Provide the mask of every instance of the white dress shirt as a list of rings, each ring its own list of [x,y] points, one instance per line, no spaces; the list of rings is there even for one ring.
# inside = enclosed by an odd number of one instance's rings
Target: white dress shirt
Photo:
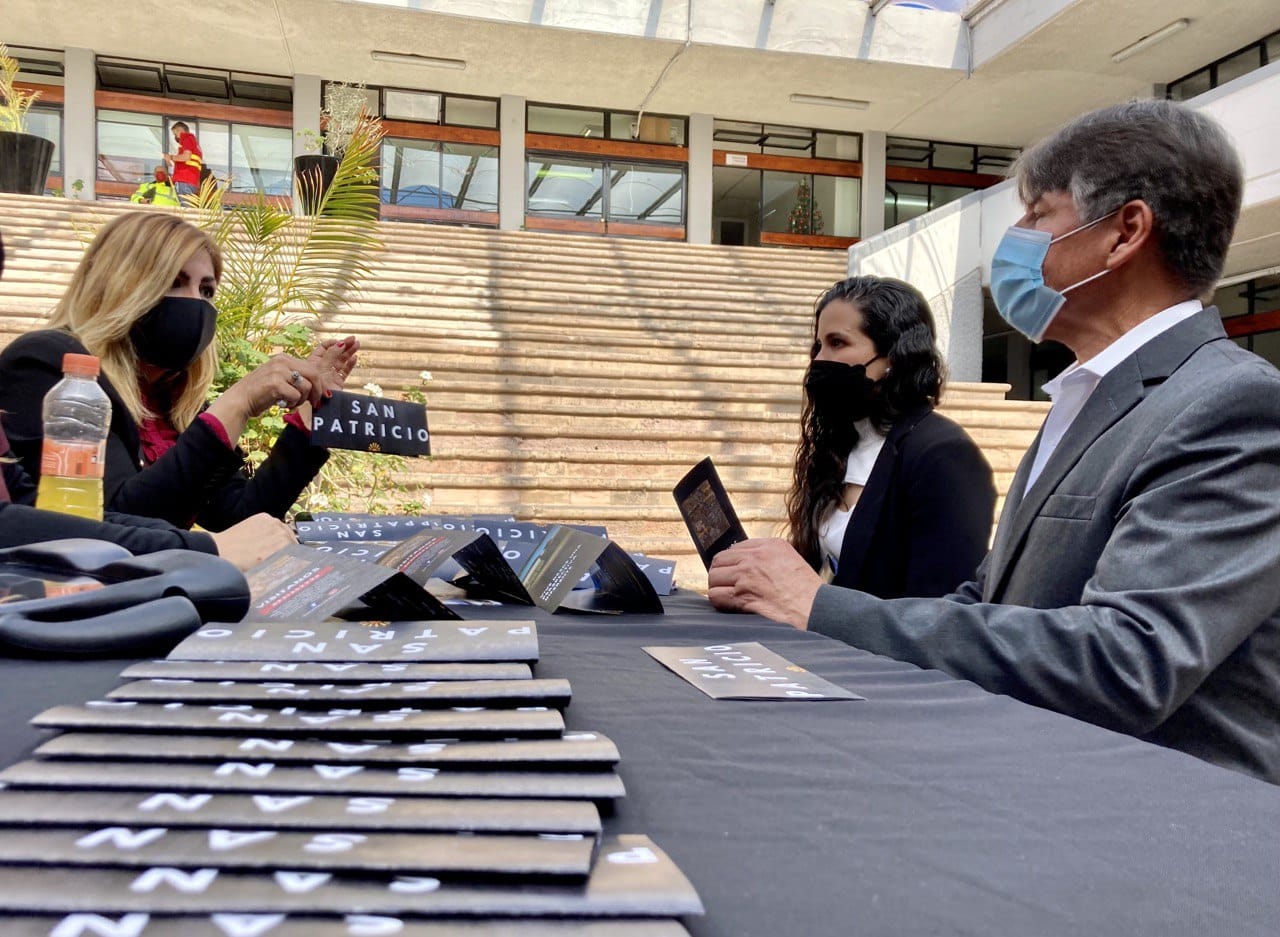
[[[1051,409],[1045,421],[1039,447],[1028,475],[1025,490],[1030,490],[1060,442],[1101,380],[1114,368],[1144,345],[1165,331],[1202,310],[1204,305],[1198,300],[1189,300],[1170,307],[1138,324],[1086,362],[1075,362],[1042,387],[1052,400]]]
[[[865,486],[885,441],[885,437],[867,420],[860,420],[854,424],[858,434],[858,442],[849,454],[844,483]],[[836,504],[822,523],[819,532],[819,539],[824,553],[833,570],[838,562],[853,507],[846,509],[842,504]]]

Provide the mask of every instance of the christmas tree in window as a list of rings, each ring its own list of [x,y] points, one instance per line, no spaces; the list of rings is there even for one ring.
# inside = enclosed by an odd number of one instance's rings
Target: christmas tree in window
[[[788,232],[794,234],[822,234],[824,226],[824,222],[821,210],[813,204],[812,193],[807,179],[801,179],[797,187],[796,201],[788,216]]]

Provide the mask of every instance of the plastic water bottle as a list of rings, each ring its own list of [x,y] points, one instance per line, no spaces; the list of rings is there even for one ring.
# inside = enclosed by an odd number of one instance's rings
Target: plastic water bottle
[[[105,464],[105,446],[111,419],[111,402],[97,381],[101,363],[96,356],[67,353],[63,359],[64,378],[47,393],[43,405],[44,432],[40,476],[36,504],[40,508],[101,520],[103,516],[103,479]]]

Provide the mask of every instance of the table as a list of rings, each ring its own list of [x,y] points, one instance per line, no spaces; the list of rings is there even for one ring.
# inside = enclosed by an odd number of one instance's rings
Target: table
[[[698,888],[708,916],[686,922],[695,936],[1013,934],[1018,935],[1267,935],[1280,933],[1280,787],[982,690],[973,685],[749,616],[717,614],[700,595],[669,596],[666,616],[588,617],[516,607],[466,610],[467,617],[535,618],[543,649],[536,676],[569,678],[575,695],[566,715],[570,727],[603,731],[619,745],[628,795],[605,821],[609,831],[647,833],[674,858]],[[716,702],[680,680],[641,651],[643,645],[700,645],[757,640],[789,659],[868,698],[865,702]],[[43,736],[24,721],[50,704],[98,697],[114,684],[126,661],[63,663],[0,660],[0,756],[6,764],[25,756]]]

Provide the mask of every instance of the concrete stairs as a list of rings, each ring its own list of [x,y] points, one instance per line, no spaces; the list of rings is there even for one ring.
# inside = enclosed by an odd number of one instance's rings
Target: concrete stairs
[[[426,500],[440,513],[509,513],[528,521],[604,524],[623,547],[677,560],[680,584],[704,589],[705,577],[669,491],[690,465],[712,454],[750,534],[763,537],[778,532],[796,439],[801,381],[812,327],[812,300],[845,273],[844,253],[721,247],[384,223],[386,247],[371,281],[350,304],[321,323],[326,334],[358,334],[365,349],[353,386],[371,381],[392,397],[414,388],[427,394],[435,457],[411,462],[400,491],[384,492],[382,506],[391,513],[399,500]],[[0,290],[0,342],[40,323],[60,294],[94,226],[128,206],[0,195],[0,220],[9,258]],[[949,387],[942,410],[966,427],[989,457],[1002,493],[1043,417],[1044,405],[1004,400],[1004,385],[956,384]]]

